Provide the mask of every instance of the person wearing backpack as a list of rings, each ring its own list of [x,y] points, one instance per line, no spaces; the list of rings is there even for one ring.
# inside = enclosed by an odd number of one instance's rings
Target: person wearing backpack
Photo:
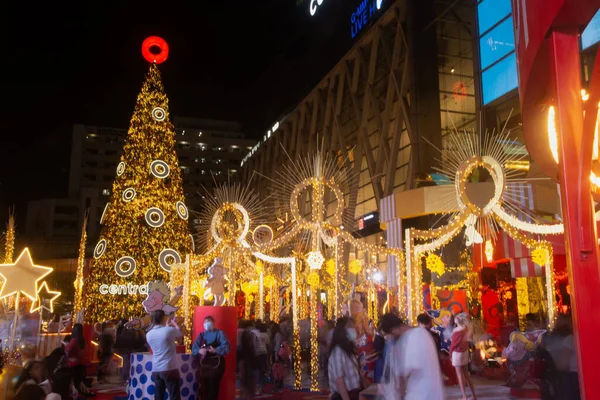
[[[221,381],[225,371],[225,357],[230,351],[230,344],[224,332],[216,328],[214,319],[211,315],[204,318],[204,331],[199,334],[194,343],[192,349],[192,355],[199,357],[198,379],[199,387],[199,393],[198,397],[203,400],[218,400]]]

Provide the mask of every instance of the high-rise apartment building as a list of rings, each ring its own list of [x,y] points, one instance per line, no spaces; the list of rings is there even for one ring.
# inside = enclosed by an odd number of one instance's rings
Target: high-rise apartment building
[[[31,237],[79,237],[84,212],[89,209],[88,235],[93,239],[99,232],[99,223],[102,212],[109,197],[120,156],[127,134],[127,129],[80,125],[75,124],[73,128],[68,190],[68,197],[38,200],[29,202],[26,221],[26,234]],[[176,134],[176,149],[179,159],[187,205],[192,210],[198,210],[202,205],[202,198],[214,185],[236,179],[243,157],[255,145],[256,141],[246,139],[239,123],[234,122],[175,117],[174,122]]]

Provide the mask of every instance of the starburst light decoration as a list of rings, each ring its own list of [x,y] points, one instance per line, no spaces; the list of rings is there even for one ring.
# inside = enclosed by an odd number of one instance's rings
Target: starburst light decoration
[[[487,133],[480,138],[475,131],[460,133],[456,130],[445,138],[444,149],[436,171],[452,183],[454,190],[448,190],[442,201],[447,206],[448,223],[438,228],[427,230],[420,230],[412,228],[406,230],[407,283],[409,288],[408,303],[408,316],[411,324],[422,310],[419,291],[422,278],[418,261],[422,254],[435,251],[448,243],[465,229],[467,244],[495,241],[499,229],[503,229],[505,233],[533,249],[531,236],[535,235],[544,236],[564,233],[563,223],[550,224],[542,223],[532,210],[525,207],[524,195],[517,184],[522,185],[527,179],[523,177],[521,170],[508,168],[507,165],[522,162],[528,154],[524,146],[512,139],[510,130],[503,129],[500,134],[491,134]],[[483,204],[472,200],[468,188],[469,182],[487,179],[492,185],[493,190],[489,199]],[[552,288],[547,294],[548,300],[555,295]]]

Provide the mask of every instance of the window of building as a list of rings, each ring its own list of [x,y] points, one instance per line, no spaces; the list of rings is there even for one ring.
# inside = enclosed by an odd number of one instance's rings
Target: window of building
[[[207,149],[207,145],[204,143],[196,143],[196,147],[201,150],[204,151]]]
[[[77,214],[78,210],[78,206],[56,206],[55,209],[55,214],[72,215]]]
[[[93,181],[95,182],[96,180],[96,176],[92,174],[84,174],[83,178],[84,180]]]
[[[65,221],[55,220],[53,223],[53,229],[57,231],[70,231],[77,230],[78,226],[77,227],[77,222],[73,221]]]
[[[102,191],[102,195],[107,196],[111,195],[110,194],[110,190],[108,189],[103,189]]]

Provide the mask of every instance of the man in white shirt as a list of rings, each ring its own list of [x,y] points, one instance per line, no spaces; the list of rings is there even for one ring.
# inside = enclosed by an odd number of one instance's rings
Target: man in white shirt
[[[175,340],[182,336],[180,329],[174,320],[163,321],[165,314],[163,310],[158,310],[151,312],[153,327],[146,335],[146,339],[153,352],[152,373],[155,383],[155,400],[164,400],[166,391],[168,391],[170,400],[180,400],[180,377],[175,358],[176,350]]]
[[[391,367],[391,371],[397,383],[399,393],[405,393],[405,400],[425,399],[430,400],[444,400],[444,392],[437,352],[431,335],[424,329],[413,328],[406,325],[397,317],[388,313],[382,320],[382,328],[386,334],[390,334],[395,341],[386,357],[390,356],[389,362]]]

